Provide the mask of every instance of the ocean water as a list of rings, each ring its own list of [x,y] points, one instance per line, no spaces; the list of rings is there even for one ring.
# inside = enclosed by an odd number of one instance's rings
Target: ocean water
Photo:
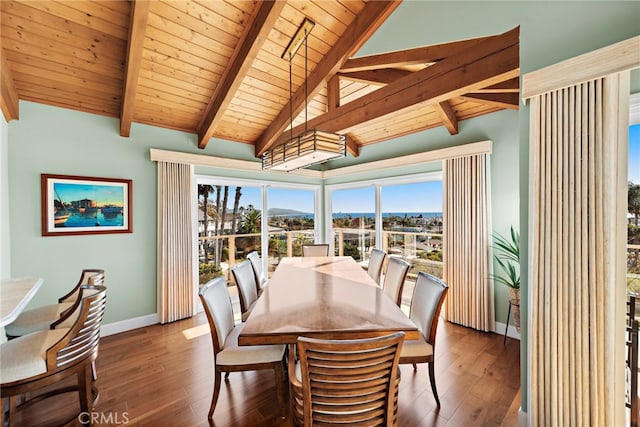
[[[382,217],[385,218],[393,216],[402,217],[406,216],[409,218],[422,216],[422,218],[438,218],[442,217],[442,212],[388,212],[386,213],[382,213]],[[360,217],[371,218],[375,218],[375,213],[370,212],[366,213],[339,212],[337,213],[333,213],[332,218],[345,218],[349,217],[356,218]]]
[[[64,224],[56,225],[56,228],[71,227],[85,227],[108,226],[123,226],[124,224],[123,216],[122,213],[105,216],[102,212],[92,213],[91,214],[79,213],[73,212]]]

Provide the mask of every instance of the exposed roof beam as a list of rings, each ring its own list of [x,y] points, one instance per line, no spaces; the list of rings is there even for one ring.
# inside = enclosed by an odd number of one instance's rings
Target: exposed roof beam
[[[501,108],[519,110],[519,93],[468,93],[460,97],[475,102],[476,102],[494,106]]]
[[[340,72],[339,75],[344,78],[351,80],[367,83],[382,84],[389,84],[403,77],[412,73],[411,71],[395,69],[388,68],[390,69],[384,69],[370,70],[351,72],[344,73]]]
[[[448,101],[444,101],[433,105],[435,106],[433,107],[440,116],[443,123],[449,131],[450,135],[456,135],[458,132],[458,120],[455,113],[453,109]]]
[[[422,102],[436,104],[458,96],[519,76],[519,27],[501,35],[492,37],[470,49],[451,56],[429,67],[414,73],[327,113],[310,120],[307,124],[309,128],[317,127],[330,132],[337,132],[365,122]],[[297,126],[293,132],[298,134],[304,126]],[[284,140],[282,135],[277,142]]]
[[[311,72],[307,80],[307,87],[309,99],[313,98],[320,90],[327,80],[336,74],[345,61],[361,47],[399,5],[400,1],[372,1],[367,3],[361,12],[349,26],[340,38]],[[294,95],[292,101],[288,102],[255,143],[255,153],[258,158],[272,146],[286,128],[290,119],[290,109],[294,117],[303,109],[305,101],[305,92],[302,85]]]
[[[442,44],[409,49],[348,59],[340,70],[341,73],[380,69],[389,68],[395,68],[410,65],[435,63],[460,52],[468,49],[492,37],[493,36],[465,40]]]
[[[329,111],[340,106],[340,80],[338,75],[335,75],[329,79],[327,83],[327,107],[328,111]]]
[[[135,97],[137,89],[140,66],[142,56],[144,40],[150,2],[146,0],[136,0],[131,2],[130,22],[126,61],[121,110],[120,119],[120,136],[129,137],[130,133],[134,110]]]
[[[222,114],[231,101],[235,92],[242,82],[257,55],[285,5],[286,1],[275,1],[269,0],[260,3],[256,6],[250,19],[244,30],[228,64],[224,71],[220,81],[216,88],[204,114],[198,126],[198,147],[204,149],[222,118]]]
[[[17,93],[15,89],[13,78],[5,54],[4,49],[0,47],[0,73],[1,79],[0,86],[0,104],[4,117],[7,122],[19,118],[19,101]]]
[[[360,147],[361,145],[357,140],[352,134],[347,134],[346,137],[346,151],[354,157],[358,157],[360,153]]]
[[[519,93],[519,78],[515,78],[507,81],[496,84],[480,90],[477,90],[476,93]]]

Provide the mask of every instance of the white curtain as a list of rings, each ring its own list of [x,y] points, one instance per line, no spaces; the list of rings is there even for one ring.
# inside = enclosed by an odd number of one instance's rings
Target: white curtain
[[[193,316],[195,308],[195,289],[193,211],[192,205],[193,201],[193,165],[158,161],[158,291],[158,310],[161,324]]]
[[[489,205],[489,154],[484,154],[447,159],[444,162],[444,196],[443,219],[444,225],[443,248],[444,268],[443,279],[450,286],[445,305],[444,317],[449,321],[484,331],[493,331],[495,324],[493,282],[489,278],[492,273],[492,265],[490,253],[490,232],[491,228]]]
[[[619,215],[626,210],[626,199],[620,190],[620,184],[625,185],[627,139],[620,132],[620,78],[618,74],[539,94],[531,98],[531,153],[532,163],[530,256],[531,318],[531,425],[559,426],[570,425],[619,426],[614,414],[624,402],[615,397],[624,387],[624,381],[616,372],[625,359],[616,360],[616,339],[624,338],[624,322],[620,331],[616,331],[616,313],[620,291],[624,292],[624,274],[620,280],[620,261],[626,259],[624,244],[620,249],[620,232],[624,227],[625,218]],[[622,113],[628,117],[628,110]]]

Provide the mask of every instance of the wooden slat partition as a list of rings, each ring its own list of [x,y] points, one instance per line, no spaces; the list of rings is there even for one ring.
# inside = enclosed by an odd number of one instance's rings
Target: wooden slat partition
[[[626,202],[620,192],[622,176],[626,177],[626,138],[618,116],[624,109],[619,97],[628,89],[627,73],[589,81],[535,96],[531,100],[531,150],[532,172],[530,239],[530,271],[531,363],[531,425],[559,426],[570,425],[621,425],[620,377],[621,370],[617,358],[623,327],[619,329],[618,296],[624,284],[620,279],[620,243],[624,238],[620,212],[626,212]]]

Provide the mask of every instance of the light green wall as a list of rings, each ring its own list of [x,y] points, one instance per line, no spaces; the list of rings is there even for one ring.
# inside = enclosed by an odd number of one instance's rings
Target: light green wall
[[[12,278],[11,271],[10,230],[9,211],[9,196],[8,163],[8,126],[3,114],[0,120],[0,237],[0,279]]]

